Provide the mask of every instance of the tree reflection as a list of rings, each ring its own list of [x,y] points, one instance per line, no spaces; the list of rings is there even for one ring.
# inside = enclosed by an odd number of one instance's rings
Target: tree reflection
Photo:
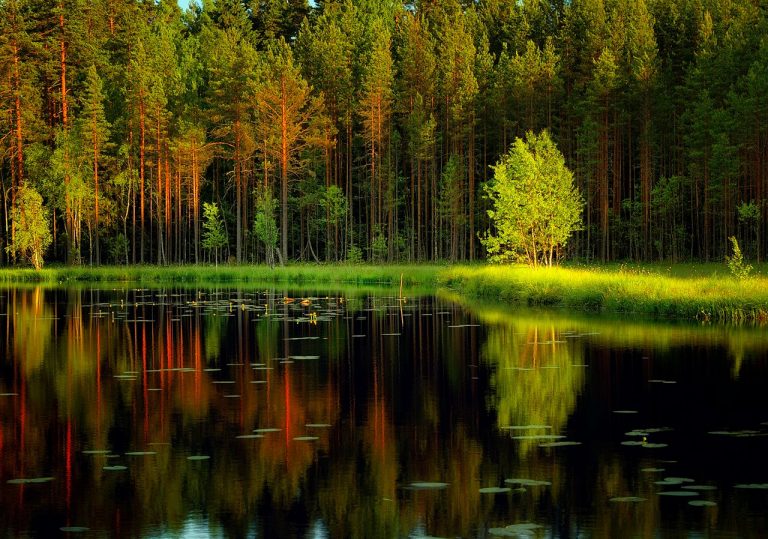
[[[566,513],[582,509],[580,500],[653,493],[650,481],[614,453],[582,455],[578,465],[593,470],[593,481],[574,484],[572,453],[538,448],[542,440],[509,438],[543,433],[579,438],[568,430],[589,377],[601,391],[624,366],[601,360],[596,351],[610,345],[669,353],[692,336],[727,348],[747,369],[763,346],[750,332],[659,327],[643,334],[639,327],[568,317],[528,315],[475,307],[468,311],[454,303],[420,298],[401,305],[388,298],[354,301],[354,311],[333,297],[312,298],[308,306],[284,301],[288,292],[97,290],[10,290],[0,301],[5,313],[5,357],[0,364],[0,388],[9,395],[0,399],[0,479],[53,476],[57,479],[44,486],[0,489],[9,535],[34,528],[41,509],[52,515],[51,522],[84,524],[119,537],[182,533],[193,515],[203,515],[228,536],[299,536],[312,526],[321,526],[333,537],[398,537],[416,530],[439,536],[485,536],[487,527],[534,519],[542,507],[559,506]],[[618,509],[606,503],[594,503],[595,535],[620,536],[642,528],[650,535],[661,517],[658,503]],[[504,486],[504,478],[529,477],[552,482],[549,487],[495,496],[479,493],[480,486]],[[408,487],[414,481],[447,482],[445,489],[415,490]],[[125,471],[104,471],[104,465],[126,465]],[[542,424],[548,429],[509,429]],[[617,510],[631,523],[616,522]],[[191,455],[209,456],[208,460],[188,460]],[[89,450],[109,450],[110,454],[87,454]]]

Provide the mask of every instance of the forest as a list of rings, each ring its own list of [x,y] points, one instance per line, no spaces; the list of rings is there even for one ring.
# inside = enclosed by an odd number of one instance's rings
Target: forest
[[[747,258],[762,261],[768,246],[768,39],[767,5],[753,0],[315,0],[199,0],[184,11],[171,0],[0,0],[0,181],[2,185],[1,264],[20,263],[11,245],[30,230],[29,219],[40,219],[51,238],[44,259],[67,264],[177,264],[211,262],[367,261],[376,262],[466,261],[486,259],[482,241],[489,229],[489,201],[483,186],[493,177],[493,168],[518,137],[547,130],[561,152],[585,203],[581,229],[567,246],[567,257],[585,261],[717,261],[730,253],[729,237],[736,236]]]

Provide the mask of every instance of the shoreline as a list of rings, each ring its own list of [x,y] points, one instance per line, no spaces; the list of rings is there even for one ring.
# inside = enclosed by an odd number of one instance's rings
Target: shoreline
[[[156,285],[273,285],[372,286],[398,289],[402,280],[403,289],[447,289],[471,299],[499,301],[506,304],[542,307],[555,307],[591,312],[604,312],[622,314],[642,314],[667,318],[736,323],[768,323],[768,277],[757,275],[739,281],[727,273],[727,268],[713,265],[681,264],[661,272],[661,266],[574,266],[532,269],[526,266],[477,264],[473,265],[406,264],[400,265],[298,264],[272,269],[265,265],[221,266],[152,266],[49,267],[37,272],[31,269],[0,269],[0,283],[7,285],[127,284]]]

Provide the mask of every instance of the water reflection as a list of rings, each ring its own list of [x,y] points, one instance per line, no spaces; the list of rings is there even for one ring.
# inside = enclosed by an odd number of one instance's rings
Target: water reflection
[[[0,297],[3,355],[0,365],[0,535],[48,537],[67,526],[86,526],[94,536],[166,537],[205,531],[212,536],[324,537],[487,536],[489,529],[535,521],[548,536],[615,536],[704,531],[741,535],[768,525],[764,514],[753,510],[767,499],[763,491],[734,491],[733,483],[768,481],[760,461],[766,438],[712,437],[709,430],[739,428],[765,433],[768,413],[761,389],[766,381],[768,341],[759,329],[626,322],[458,304],[454,298],[419,297],[403,303],[392,297],[340,294],[311,297],[282,290],[72,290],[31,288],[5,290]],[[698,497],[719,501],[715,508],[689,508],[687,500],[665,499],[654,482],[666,476],[691,477],[719,488]],[[628,430],[670,428],[645,433],[645,439],[665,447],[623,446]],[[7,484],[9,479],[54,477],[47,483]],[[643,503],[613,503],[609,498],[629,495],[647,498]],[[480,487],[514,487],[508,494],[481,494]],[[505,483],[508,478],[548,482],[524,487]],[[413,482],[447,483],[446,488],[411,488]],[[712,462],[737,449],[739,462]],[[561,440],[580,442],[579,446],[545,446]]]

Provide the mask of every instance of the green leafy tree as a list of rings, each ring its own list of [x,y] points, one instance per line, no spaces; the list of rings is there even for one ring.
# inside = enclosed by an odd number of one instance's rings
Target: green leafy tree
[[[732,256],[726,256],[726,263],[732,275],[738,279],[744,279],[749,276],[749,275],[753,269],[752,265],[745,263],[738,241],[734,236],[728,238],[731,243],[733,252]]]
[[[96,66],[92,65],[88,69],[83,104],[82,117],[79,123],[83,139],[87,139],[90,147],[88,151],[92,167],[94,202],[94,231],[95,263],[100,265],[100,242],[99,238],[100,218],[100,193],[99,178],[102,155],[108,140],[110,126],[106,119],[104,107],[105,96],[103,89],[103,83],[96,70]]]
[[[489,231],[483,241],[492,262],[503,262],[514,260],[522,260],[533,266],[544,264],[551,266],[559,249],[565,246],[572,233],[580,228],[583,202],[580,194],[573,183],[573,175],[566,166],[562,155],[547,132],[543,131],[539,135],[529,132],[524,140],[518,138],[507,153],[494,168],[494,178],[485,188],[487,197],[494,207],[487,212],[495,227],[495,232]]]
[[[275,259],[275,252],[277,252],[281,265],[284,263],[277,247],[279,237],[279,233],[275,218],[275,213],[277,205],[277,201],[272,195],[271,189],[267,187],[262,187],[257,194],[256,205],[256,215],[254,225],[254,232],[259,241],[263,243],[265,250],[266,262],[270,267],[274,267]]]
[[[43,255],[52,241],[51,233],[48,227],[48,213],[43,204],[42,197],[35,189],[23,183],[17,191],[14,203],[11,209],[11,219],[13,230],[12,241],[6,249],[10,253],[16,254],[29,260],[37,271],[43,267]]]
[[[265,161],[272,160],[279,165],[280,204],[281,210],[281,253],[283,261],[288,258],[288,225],[290,181],[302,168],[304,164],[301,158],[303,152],[321,144],[323,128],[327,121],[322,97],[313,95],[311,86],[307,83],[294,61],[291,49],[286,42],[280,40],[264,54],[265,79],[256,94],[255,105],[257,115],[256,136]]]
[[[203,203],[203,216],[204,220],[203,224],[202,245],[204,249],[213,252],[216,266],[218,265],[219,255],[219,251],[227,245],[227,236],[224,222],[221,216],[219,208],[216,203]]]

